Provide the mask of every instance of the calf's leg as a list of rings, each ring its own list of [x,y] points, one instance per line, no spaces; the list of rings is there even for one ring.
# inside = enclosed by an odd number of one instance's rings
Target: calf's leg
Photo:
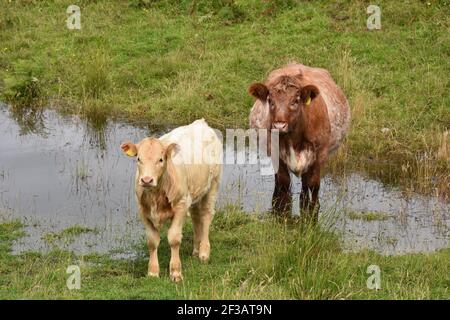
[[[193,250],[192,255],[198,257],[199,255],[199,247],[200,245],[202,228],[200,216],[200,211],[199,204],[196,204],[191,207],[191,216],[193,223]]]
[[[153,277],[159,277],[159,271],[160,271],[158,259],[158,248],[160,241],[160,235],[158,230],[150,222],[145,224],[146,231],[147,241],[149,252],[148,275],[148,276]]]
[[[168,232],[168,240],[171,250],[171,255],[169,267],[170,271],[170,279],[175,282],[179,282],[182,281],[181,262],[180,258],[179,253],[182,237],[182,230],[187,212],[187,209],[183,207],[179,208],[174,209],[175,212],[170,226]]]
[[[219,180],[218,178],[211,181],[211,187],[208,193],[204,197],[199,204],[199,210],[192,217],[194,225],[194,229],[197,233],[198,247],[198,256],[201,261],[206,262],[210,259],[210,252],[209,229],[215,213],[215,204],[217,196],[219,185]],[[194,244],[194,252],[195,250],[195,242]],[[194,243],[195,241],[195,235],[194,237]]]
[[[200,261],[207,262],[209,259],[210,253],[209,228],[213,218],[214,213],[203,207],[192,215],[192,219],[194,228],[194,246],[193,255],[199,257]]]
[[[290,189],[291,181],[289,170],[286,164],[280,159],[278,171],[275,175],[275,186],[273,195],[272,200],[272,212],[276,214],[282,215],[291,213],[292,205],[292,198]]]

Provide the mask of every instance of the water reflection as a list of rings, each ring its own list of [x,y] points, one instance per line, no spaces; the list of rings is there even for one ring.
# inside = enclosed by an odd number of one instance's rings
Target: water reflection
[[[44,234],[77,224],[99,229],[101,233],[83,235],[66,246],[77,251],[104,251],[123,246],[127,247],[140,240],[144,235],[141,224],[137,218],[133,187],[135,163],[122,155],[119,146],[121,142],[128,139],[138,141],[144,137],[158,134],[145,126],[138,126],[123,122],[103,119],[98,123],[72,116],[63,116],[51,110],[43,110],[36,123],[24,131],[25,122],[17,121],[11,110],[4,105],[0,110],[0,210],[21,218],[26,222],[29,235],[16,245],[15,250],[46,249],[50,245],[41,239]],[[342,232],[345,247],[350,250],[369,248],[388,254],[423,251],[431,251],[448,246],[450,219],[450,205],[435,198],[413,194],[408,196],[393,188],[387,188],[380,182],[370,179],[359,173],[353,173],[346,176],[325,176],[321,193],[322,208],[327,211],[331,210],[337,213],[335,225],[336,230]],[[261,212],[269,209],[273,185],[273,176],[260,176],[258,167],[254,165],[237,166],[225,165],[218,206],[239,205],[247,212]],[[382,213],[387,219],[367,221],[361,216],[372,212]],[[299,180],[294,178],[293,189],[295,196],[294,208],[298,208]],[[361,217],[351,217],[347,212],[358,212]]]
[[[44,120],[45,122],[44,109],[39,106],[10,106],[9,111],[11,118],[15,120],[20,129],[18,134],[25,135],[31,133],[45,134],[45,129]]]

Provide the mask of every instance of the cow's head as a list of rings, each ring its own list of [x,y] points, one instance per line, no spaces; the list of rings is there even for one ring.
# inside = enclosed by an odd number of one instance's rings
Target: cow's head
[[[270,109],[270,116],[272,129],[278,129],[280,133],[286,133],[293,130],[304,109],[309,106],[318,95],[319,91],[317,87],[313,85],[301,86],[300,78],[289,76],[281,76],[267,85],[260,83],[255,83],[250,86],[248,90],[250,94],[261,101],[266,107]]]
[[[145,188],[154,188],[158,187],[160,179],[166,171],[173,155],[179,148],[177,144],[173,143],[165,147],[161,142],[161,141],[155,138],[145,138],[137,144],[132,143],[131,141],[127,141],[121,144],[122,151],[128,156],[137,158],[138,177],[137,177],[139,185]]]

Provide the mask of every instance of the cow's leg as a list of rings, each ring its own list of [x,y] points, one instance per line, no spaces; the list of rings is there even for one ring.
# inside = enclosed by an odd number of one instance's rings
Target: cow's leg
[[[200,209],[198,213],[199,214],[194,221],[197,221],[198,227],[200,232],[199,235],[200,240],[199,247],[199,259],[204,262],[208,261],[210,257],[210,249],[209,232],[210,226],[214,216],[215,212],[215,205],[218,191],[219,187],[219,177],[211,182],[211,187],[209,191],[200,202]]]
[[[320,187],[320,164],[315,162],[309,170],[302,175],[302,191],[300,195],[301,214],[316,223],[318,219],[319,206],[320,207],[318,196]],[[310,199],[309,193],[311,193],[311,197]]]
[[[307,182],[307,174],[305,173],[303,173],[301,177],[302,182],[302,186],[300,194],[300,213],[305,212],[308,210],[310,201],[310,197],[309,190]]]
[[[150,277],[159,277],[159,271],[160,271],[158,259],[158,248],[160,241],[160,236],[159,231],[155,228],[151,222],[145,224],[146,231],[147,241],[149,252],[148,275]]]
[[[170,267],[170,276],[171,280],[175,282],[179,282],[183,279],[182,276],[182,270],[180,257],[179,252],[180,247],[182,238],[182,230],[187,212],[187,208],[183,206],[174,208],[174,215],[170,226],[168,232],[168,240],[171,250],[171,255],[169,267]]]
[[[290,214],[292,207],[292,198],[290,189],[291,181],[289,170],[286,164],[280,159],[278,171],[275,175],[275,186],[273,195],[272,200],[272,211],[276,214]]]

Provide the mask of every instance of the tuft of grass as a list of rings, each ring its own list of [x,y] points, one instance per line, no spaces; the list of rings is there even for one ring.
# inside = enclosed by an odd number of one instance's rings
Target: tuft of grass
[[[370,221],[383,221],[388,219],[389,215],[385,213],[376,211],[365,211],[361,212],[355,211],[347,211],[346,213],[348,217],[352,220],[361,220],[369,222]]]
[[[449,141],[450,131],[445,131],[440,138],[440,144],[437,155],[438,159],[442,161],[450,162],[450,143]]]
[[[68,227],[59,232],[52,232],[44,234],[42,237],[43,240],[51,244],[57,241],[65,240],[63,241],[68,242],[75,240],[74,239],[77,237],[83,234],[91,233],[98,234],[99,231],[96,229],[90,228],[83,226],[78,225],[74,225],[69,227]]]
[[[3,257],[8,253],[13,241],[25,236],[25,232],[23,230],[24,224],[19,220],[14,220],[10,221],[0,221],[0,256]]]
[[[23,60],[18,60],[13,67],[14,73],[4,78],[4,96],[6,101],[17,107],[24,108],[34,108],[39,107],[43,104],[42,89],[42,85],[40,79],[41,75],[39,70],[38,70],[28,62]]]
[[[109,74],[110,70],[110,62],[106,55],[105,55],[97,51],[90,55],[90,59],[86,62],[84,73],[83,90],[85,98],[92,98],[96,99],[101,98],[103,94],[110,86],[110,78]]]

